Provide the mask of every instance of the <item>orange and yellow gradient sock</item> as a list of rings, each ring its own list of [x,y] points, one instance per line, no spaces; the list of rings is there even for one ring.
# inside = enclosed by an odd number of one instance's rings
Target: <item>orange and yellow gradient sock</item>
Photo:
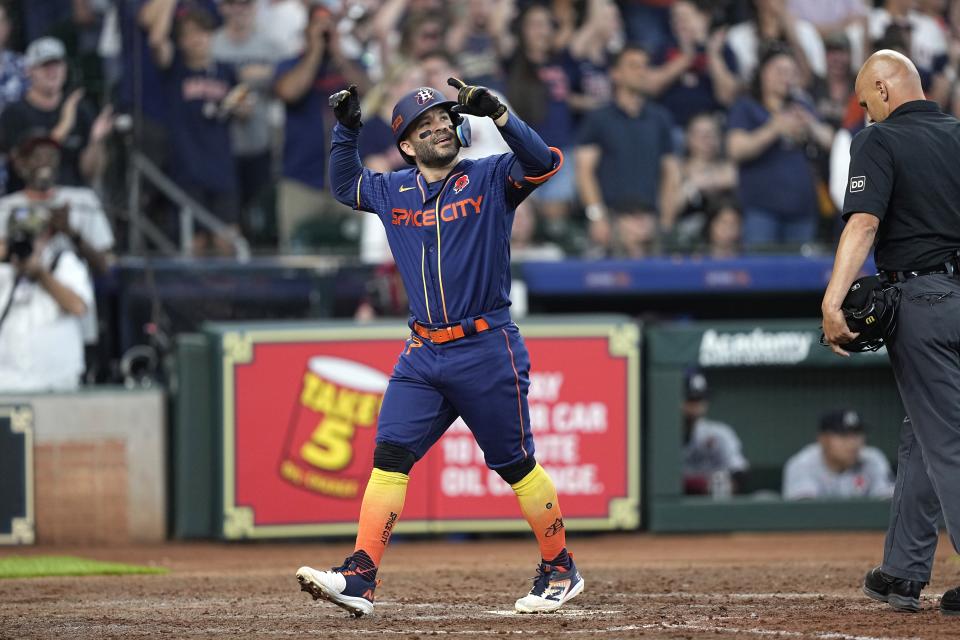
[[[363,497],[359,520],[359,526],[355,549],[365,551],[378,568],[388,543],[393,529],[399,518],[404,504],[409,475],[397,472],[389,472],[374,468]]]
[[[565,531],[555,487],[547,472],[538,464],[520,481],[511,485],[518,499],[522,513],[533,531],[539,543],[542,559],[546,562],[557,560],[561,555],[565,559]]]

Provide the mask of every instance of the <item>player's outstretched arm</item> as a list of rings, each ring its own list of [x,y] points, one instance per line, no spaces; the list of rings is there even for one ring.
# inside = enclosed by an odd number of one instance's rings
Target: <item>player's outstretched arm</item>
[[[498,126],[502,136],[516,157],[524,176],[543,176],[553,171],[562,161],[559,154],[555,155],[538,134],[515,114],[511,114],[495,95],[485,87],[468,85],[458,78],[451,77],[447,80],[449,85],[458,89],[458,104],[452,108],[456,113],[493,118]]]
[[[333,129],[330,157],[330,178],[331,190],[338,201],[353,208],[360,208],[358,200],[358,186],[363,170],[359,155],[358,144],[359,130],[362,125],[360,103],[356,85],[351,85],[347,88],[329,96],[329,102],[339,123]]]

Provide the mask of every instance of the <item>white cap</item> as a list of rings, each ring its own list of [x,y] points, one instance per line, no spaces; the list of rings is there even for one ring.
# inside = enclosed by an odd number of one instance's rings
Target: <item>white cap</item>
[[[55,60],[62,60],[66,57],[66,53],[64,45],[60,40],[52,37],[42,37],[30,43],[24,55],[24,64],[28,68],[40,65]]]

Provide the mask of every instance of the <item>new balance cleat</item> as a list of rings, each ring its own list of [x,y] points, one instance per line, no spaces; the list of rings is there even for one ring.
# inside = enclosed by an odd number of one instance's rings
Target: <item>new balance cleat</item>
[[[960,586],[949,590],[944,593],[941,598],[939,607],[942,614],[952,616],[960,616]]]
[[[916,612],[920,610],[920,593],[927,583],[897,578],[885,573],[878,566],[866,573],[863,584],[863,591],[866,596],[878,601],[885,602],[895,610],[903,612]]]
[[[328,571],[320,571],[305,565],[298,570],[296,576],[302,590],[311,594],[315,600],[324,599],[346,610],[354,616],[359,618],[364,615],[370,615],[373,611],[374,592],[379,582],[376,578],[376,569],[372,562],[364,552],[361,551],[345,559],[344,564]]]
[[[515,608],[518,613],[548,613],[558,610],[568,601],[581,593],[584,586],[584,582],[573,561],[573,555],[569,554],[569,566],[540,563],[532,588],[529,594],[516,601]]]

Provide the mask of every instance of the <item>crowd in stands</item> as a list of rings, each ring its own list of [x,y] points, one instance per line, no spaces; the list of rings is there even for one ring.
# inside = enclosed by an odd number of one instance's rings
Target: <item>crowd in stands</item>
[[[906,53],[919,67],[928,97],[949,111],[960,112],[960,0],[309,0],[6,0],[0,6],[0,187],[11,194],[25,186],[13,160],[24,133],[42,127],[60,147],[59,184],[95,189],[125,251],[133,205],[176,243],[183,203],[148,184],[136,204],[129,200],[131,149],[142,154],[167,174],[187,197],[224,223],[217,230],[199,226],[191,237],[196,254],[231,254],[240,235],[262,252],[353,251],[376,263],[389,255],[376,222],[351,216],[329,196],[327,157],[332,119],[326,97],[353,82],[363,98],[362,159],[369,167],[385,171],[407,166],[394,145],[389,118],[398,96],[425,84],[445,91],[448,74],[492,88],[551,145],[563,151],[565,165],[522,208],[515,241],[518,257],[642,257],[675,252],[726,258],[746,252],[828,247],[837,235],[851,137],[866,124],[852,87],[856,69],[872,50],[889,47]],[[503,151],[495,129],[479,134],[477,154]]]

